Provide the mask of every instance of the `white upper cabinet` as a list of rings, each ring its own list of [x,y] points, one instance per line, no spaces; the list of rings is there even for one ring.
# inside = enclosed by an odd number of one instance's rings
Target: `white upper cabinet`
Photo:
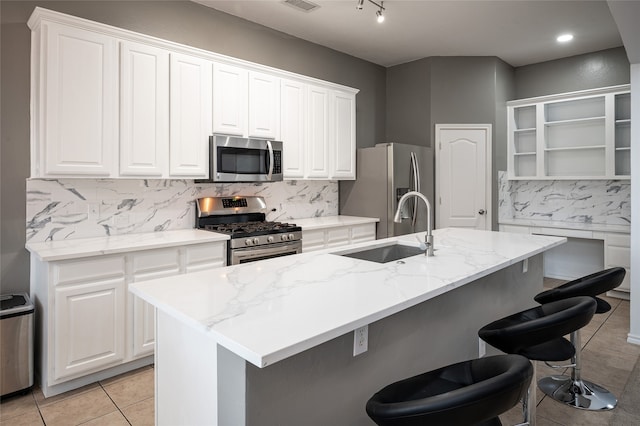
[[[299,82],[283,79],[281,82],[280,110],[281,128],[281,139],[283,143],[283,173],[285,179],[300,179],[305,177],[305,155],[306,151],[305,126],[305,85]]]
[[[510,179],[628,179],[630,174],[630,98],[629,85],[508,102],[508,174]]]
[[[38,81],[32,91],[32,99],[38,107],[36,128],[32,128],[32,137],[37,138],[31,145],[35,150],[32,171],[38,176],[85,176],[112,177],[115,173],[115,158],[117,146],[117,75],[117,41],[112,37],[81,29],[47,22],[42,28],[41,36],[34,44],[40,47],[39,54],[34,55],[32,66],[35,71],[42,69],[46,73],[37,73]]]
[[[213,98],[214,104],[213,129],[214,133],[218,133],[241,136],[247,136],[247,122],[248,74],[246,69],[221,63],[214,63],[214,94]]]
[[[28,23],[32,33],[31,117],[31,177],[152,178],[204,179],[208,177],[209,136],[213,133],[284,141],[283,164],[285,179],[355,179],[355,103],[356,89],[240,60],[36,7]],[[629,145],[621,143],[615,162],[622,164],[628,157]],[[629,133],[629,119],[616,126],[616,136]]]
[[[122,42],[120,51],[121,87],[120,108],[120,176],[166,177],[168,169],[169,141],[169,54],[166,50],[142,44],[130,42]]]
[[[308,86],[307,95],[306,139],[307,143],[306,173],[306,177],[313,178],[329,178],[329,143],[330,131],[329,90],[314,86]]]
[[[180,177],[208,177],[208,141],[212,128],[211,120],[212,90],[211,84],[212,78],[212,63],[198,57],[171,52],[170,98],[170,175]]]
[[[332,132],[333,140],[331,144],[330,178],[335,179],[355,179],[356,130],[355,107],[355,95],[351,93],[339,92],[334,92],[332,101],[333,107],[333,111]]]
[[[280,79],[272,75],[251,71],[249,71],[249,117],[248,136],[253,137],[271,139],[278,139],[280,134]]]

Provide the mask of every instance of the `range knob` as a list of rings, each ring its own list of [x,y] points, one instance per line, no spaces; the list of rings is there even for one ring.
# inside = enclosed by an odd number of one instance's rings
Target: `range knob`
[[[272,236],[268,236],[267,238],[267,242],[270,243],[274,242],[274,237]]]
[[[288,235],[286,234],[282,234],[281,236],[281,240],[283,241],[287,241],[288,239]]]
[[[289,234],[288,237],[289,241],[293,241],[295,238],[294,234]]]
[[[245,241],[245,245],[248,246],[249,246],[253,245],[253,241],[250,239],[246,239]]]
[[[259,237],[258,239],[257,237],[253,239],[253,243],[254,245],[258,245],[260,242]]]

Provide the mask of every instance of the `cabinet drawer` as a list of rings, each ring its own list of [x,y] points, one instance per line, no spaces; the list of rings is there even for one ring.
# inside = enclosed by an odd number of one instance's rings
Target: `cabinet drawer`
[[[125,273],[125,256],[101,256],[87,259],[57,262],[53,264],[54,285],[68,284],[80,282],[91,282],[111,278],[123,277]]]
[[[334,228],[327,230],[327,247],[333,247],[347,245],[350,239],[349,231],[349,227],[341,227],[339,228]]]
[[[183,248],[185,257],[185,266],[186,272],[192,272],[207,269],[225,266],[226,260],[226,243],[211,243],[194,245],[190,245]]]
[[[150,279],[173,274],[177,274],[180,272],[179,251],[175,248],[168,248],[166,249],[149,250],[137,252],[131,255],[132,273],[136,282],[142,279]]]
[[[321,229],[319,230],[307,230],[303,231],[302,236],[302,242],[303,252],[318,250],[324,248],[325,242],[325,231]]]
[[[630,247],[630,235],[626,234],[610,233],[606,235],[606,244],[609,246]]]
[[[616,266],[621,266],[626,268],[630,268],[630,248],[609,246],[606,250],[606,258],[607,266],[611,267]]]
[[[352,227],[351,234],[351,243],[356,243],[363,242],[372,241],[376,239],[376,226],[375,222],[370,224],[356,225]]]

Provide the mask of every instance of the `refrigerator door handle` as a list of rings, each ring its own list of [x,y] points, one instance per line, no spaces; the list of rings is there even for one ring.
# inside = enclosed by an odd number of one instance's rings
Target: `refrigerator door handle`
[[[416,155],[414,151],[410,153],[411,161],[411,172],[413,179],[413,186],[412,190],[415,191],[420,192],[420,173]],[[412,220],[412,231],[415,231],[415,227],[417,218],[417,200],[414,199],[413,205]]]

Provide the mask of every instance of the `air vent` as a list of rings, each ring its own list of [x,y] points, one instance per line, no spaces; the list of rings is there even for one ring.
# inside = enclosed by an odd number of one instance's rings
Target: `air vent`
[[[308,13],[320,7],[319,5],[309,1],[305,0],[284,0],[283,3],[296,9],[300,11]]]

